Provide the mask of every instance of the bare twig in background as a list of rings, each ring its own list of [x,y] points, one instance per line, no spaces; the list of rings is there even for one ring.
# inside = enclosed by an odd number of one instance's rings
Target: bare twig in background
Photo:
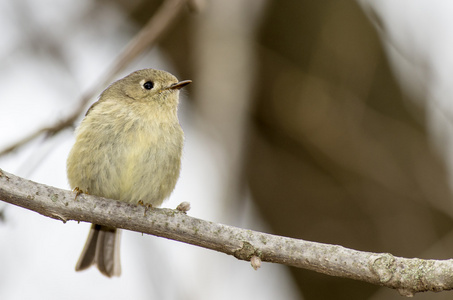
[[[85,111],[87,103],[103,88],[105,88],[114,78],[121,71],[142,52],[146,49],[154,45],[162,35],[170,26],[182,10],[183,6],[187,0],[166,0],[148,22],[135,36],[129,43],[124,50],[118,57],[110,68],[91,89],[88,90],[82,97],[78,107],[65,119],[52,126],[40,129],[0,152],[0,156],[8,153],[20,147],[41,135],[44,134],[48,137],[53,135],[68,127],[72,126],[79,116]]]
[[[215,223],[191,217],[180,211],[169,209],[156,209],[83,194],[75,198],[75,193],[33,182],[2,171],[0,169],[0,199],[9,203],[35,211],[43,215],[65,222],[69,220],[83,221],[155,235],[191,244],[232,255],[241,260],[250,260],[254,257],[266,262],[270,262],[308,269],[325,274],[363,281],[395,289],[405,296],[413,296],[415,292],[453,290],[453,260],[429,260],[400,258],[387,253],[376,253],[357,251],[339,246],[312,242],[268,234]]]

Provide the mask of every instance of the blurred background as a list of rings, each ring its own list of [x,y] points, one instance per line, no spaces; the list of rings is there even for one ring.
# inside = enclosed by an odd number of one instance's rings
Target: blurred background
[[[397,256],[442,259],[453,256],[452,140],[453,48],[452,4],[438,0],[324,1],[257,0],[253,1],[192,0],[187,3],[177,18],[153,47],[144,49],[140,55],[114,76],[116,80],[135,70],[150,67],[168,70],[182,80],[194,80],[182,96],[179,114],[186,136],[182,174],[175,191],[164,206],[173,208],[183,201],[192,202],[189,215],[212,221],[306,240],[335,244],[364,251],[389,252]],[[332,277],[305,270],[264,263],[257,272],[247,262],[193,246],[132,232],[122,232],[122,277],[110,279],[104,277],[95,269],[75,274],[74,267],[87,235],[89,224],[63,223],[0,202],[0,299],[250,299],[401,299],[396,291],[356,281]],[[66,119],[77,107],[84,93],[101,81],[126,46],[157,11],[164,1],[143,0],[51,1],[0,1],[0,151],[42,128]],[[65,161],[74,140],[73,125],[51,136],[42,135],[0,157],[0,169],[38,182],[67,189]],[[418,299],[450,299],[451,292],[417,294]],[[92,96],[86,108],[97,99]]]

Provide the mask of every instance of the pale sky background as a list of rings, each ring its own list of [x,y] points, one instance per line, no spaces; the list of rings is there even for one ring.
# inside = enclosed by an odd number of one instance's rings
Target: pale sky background
[[[453,20],[452,16],[453,8],[453,2],[438,0],[429,1],[423,0],[402,0],[398,1],[386,0],[375,1],[359,0],[366,13],[373,9],[383,23],[384,30],[378,30],[395,73],[405,92],[409,95],[408,100],[413,101],[427,108],[427,123],[432,137],[432,141],[447,163],[450,177],[450,185],[453,189],[453,63]]]

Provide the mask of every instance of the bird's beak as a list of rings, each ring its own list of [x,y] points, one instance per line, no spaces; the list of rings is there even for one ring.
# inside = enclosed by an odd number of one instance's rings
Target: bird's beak
[[[183,80],[185,81],[181,81],[173,84],[168,87],[167,89],[178,89],[178,90],[187,85],[191,83],[193,81],[189,80]]]

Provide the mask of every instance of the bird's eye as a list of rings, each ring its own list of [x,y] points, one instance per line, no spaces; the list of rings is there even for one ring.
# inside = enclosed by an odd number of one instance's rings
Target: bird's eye
[[[145,89],[150,90],[152,89],[154,85],[152,81],[148,81],[144,83],[143,86]]]

